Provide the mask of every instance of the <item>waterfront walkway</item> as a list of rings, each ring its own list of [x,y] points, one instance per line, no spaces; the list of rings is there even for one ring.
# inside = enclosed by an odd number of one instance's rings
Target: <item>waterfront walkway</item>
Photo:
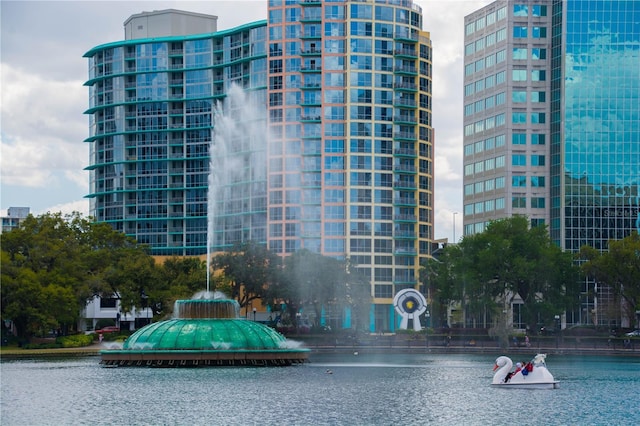
[[[461,353],[480,354],[522,354],[526,356],[537,353],[544,353],[552,355],[595,355],[618,356],[640,356],[640,340],[634,339],[627,342],[617,339],[549,339],[534,341],[528,346],[500,348],[496,341],[484,340],[472,341],[455,339],[448,342],[441,338],[423,338],[418,339],[414,336],[396,335],[372,335],[358,341],[343,341],[330,335],[320,336],[297,336],[289,336],[290,340],[299,341],[313,352],[322,353],[356,353],[362,354],[383,353],[428,353],[441,354],[446,353],[457,354]],[[0,359],[22,359],[46,357],[98,356],[101,350],[109,349],[109,342],[77,348],[27,349],[12,347],[1,347],[0,352]]]
[[[466,353],[489,354],[503,353],[518,354],[545,353],[552,354],[599,355],[615,355],[640,356],[640,340],[596,337],[532,337],[528,347],[522,341],[515,345],[511,344],[508,348],[501,348],[498,341],[486,338],[477,338],[461,336],[450,338],[441,335],[433,336],[395,334],[397,335],[368,335],[355,341],[351,339],[346,340],[322,338],[310,338],[290,336],[292,340],[302,340],[306,347],[318,352],[331,353],[353,352],[366,353],[394,352],[403,353]]]

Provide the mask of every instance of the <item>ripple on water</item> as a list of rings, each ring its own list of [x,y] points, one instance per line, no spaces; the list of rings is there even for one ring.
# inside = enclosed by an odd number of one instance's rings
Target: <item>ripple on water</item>
[[[559,390],[502,389],[490,386],[494,357],[459,355],[320,356],[314,353],[309,364],[284,368],[158,369],[136,368],[104,368],[98,365],[97,357],[56,361],[5,361],[0,363],[2,384],[0,404],[2,425],[107,425],[116,424],[139,425],[274,425],[278,424],[297,425],[496,425],[633,424],[640,415],[637,398],[640,387],[640,359],[548,357],[550,371],[562,382]]]

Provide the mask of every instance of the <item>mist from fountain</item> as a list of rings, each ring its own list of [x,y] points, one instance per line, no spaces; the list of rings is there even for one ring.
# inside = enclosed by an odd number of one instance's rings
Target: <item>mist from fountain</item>
[[[254,157],[262,151],[256,146],[256,141],[266,140],[268,132],[262,119],[264,113],[259,110],[248,94],[239,85],[231,84],[224,101],[216,103],[213,114],[213,131],[209,151],[210,158],[208,184],[207,225],[206,292],[210,291],[211,260],[212,250],[216,237],[216,229],[224,229],[225,225],[220,217],[223,209],[233,197],[234,183],[255,181],[256,177],[266,179],[264,159]],[[250,167],[247,171],[247,162]],[[266,143],[262,146],[263,150]]]
[[[149,324],[135,332],[119,347],[101,351],[101,363],[110,366],[182,367],[247,365],[276,366],[290,365],[305,362],[310,351],[297,342],[291,342],[275,330],[264,324],[241,317],[239,303],[218,291],[211,291],[211,262],[212,248],[224,247],[236,243],[241,238],[263,240],[260,227],[266,226],[262,213],[266,207],[266,162],[264,156],[268,140],[264,116],[254,105],[251,96],[263,96],[260,91],[248,95],[239,87],[232,85],[223,103],[216,104],[214,111],[214,129],[209,149],[210,171],[208,178],[206,288],[187,300],[176,300],[174,307],[173,318]],[[245,229],[255,229],[257,235],[241,233]],[[246,222],[238,216],[247,216]],[[231,238],[227,235],[236,232]]]

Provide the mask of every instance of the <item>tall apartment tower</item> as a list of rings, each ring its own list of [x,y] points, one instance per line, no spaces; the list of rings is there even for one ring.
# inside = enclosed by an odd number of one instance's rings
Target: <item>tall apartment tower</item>
[[[125,23],[125,40],[97,46],[85,54],[89,62],[89,101],[90,135],[86,142],[90,142],[90,214],[98,221],[104,222],[150,246],[153,255],[201,255],[207,253],[208,208],[210,153],[217,103],[226,99],[229,90],[234,84],[244,88],[251,103],[261,105],[266,104],[266,21],[261,21],[224,31],[217,31],[217,17],[175,10],[163,10],[132,15]],[[266,175],[263,167],[254,169],[264,171],[256,174],[251,164],[257,158],[265,159],[266,138],[243,138],[227,156],[240,158],[233,164],[242,164],[243,180],[228,183],[232,198],[215,201],[219,205],[216,230],[225,229],[224,233],[218,231],[214,250],[245,240],[266,241]],[[266,110],[263,106],[261,116],[252,117],[266,127]]]
[[[266,20],[223,31],[216,31],[216,17],[172,10],[141,13],[125,21],[125,40],[95,47],[84,55],[89,59],[90,116],[91,172],[90,189],[91,215],[149,245],[155,255],[202,255],[207,249],[209,173],[236,155],[243,177],[227,183],[226,196],[214,200],[216,214],[211,249],[223,250],[240,241],[257,241],[283,257],[302,249],[349,261],[370,281],[373,300],[370,317],[370,331],[393,330],[400,324],[392,305],[394,294],[406,288],[418,288],[419,262],[429,256],[433,237],[433,199],[432,58],[430,34],[422,30],[422,10],[410,0],[325,1],[315,0],[269,0]],[[210,151],[212,139],[217,137],[216,102],[229,99],[232,83],[241,87],[259,112],[250,119],[265,129],[259,137],[238,135],[231,151]],[[223,112],[243,124],[247,117],[228,104]]]
[[[606,251],[608,241],[621,239],[631,234],[640,212],[640,1],[556,0],[510,1],[495,2],[465,17],[464,104],[464,235],[481,232],[489,221],[517,214],[526,215],[533,226],[548,225],[552,240],[565,250],[578,251],[584,244]],[[567,323],[608,323],[607,305],[614,302],[608,289],[586,280],[581,310],[568,314]]]
[[[398,323],[392,304],[394,295],[404,288],[417,288],[420,260],[428,257],[433,234],[433,135],[431,115],[432,57],[429,33],[422,31],[422,10],[410,0],[378,1],[336,1],[302,0],[298,2],[271,0],[268,7],[269,47],[269,120],[272,139],[268,152],[268,248],[282,256],[303,249],[342,259],[348,258],[372,284],[371,330],[394,330]]]

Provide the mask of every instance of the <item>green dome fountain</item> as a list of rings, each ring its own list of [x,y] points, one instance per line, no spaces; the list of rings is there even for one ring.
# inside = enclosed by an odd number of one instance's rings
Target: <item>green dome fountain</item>
[[[183,366],[220,366],[243,365],[281,366],[305,362],[308,356],[309,349],[300,348],[273,329],[261,323],[239,317],[239,305],[235,300],[223,299],[177,300],[174,312],[175,318],[150,324],[133,333],[124,343],[122,349],[101,351],[102,363],[107,365],[130,366],[174,367]]]

